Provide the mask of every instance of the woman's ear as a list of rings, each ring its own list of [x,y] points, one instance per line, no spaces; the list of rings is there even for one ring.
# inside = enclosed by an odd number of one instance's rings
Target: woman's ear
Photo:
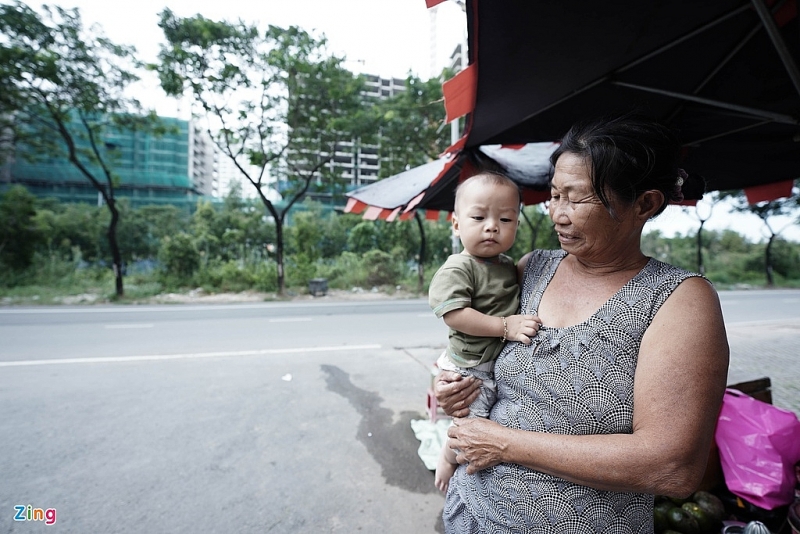
[[[662,206],[665,201],[664,195],[661,191],[655,190],[649,190],[642,193],[639,197],[636,204],[637,208],[637,215],[644,220],[650,219]]]

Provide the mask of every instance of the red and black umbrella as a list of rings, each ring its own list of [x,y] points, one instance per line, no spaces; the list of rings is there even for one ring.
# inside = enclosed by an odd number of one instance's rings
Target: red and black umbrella
[[[344,212],[364,213],[364,218],[369,220],[384,219],[390,221],[397,219],[404,220],[413,215],[415,210],[426,210],[426,217],[438,219],[440,211],[452,212],[453,208],[455,189],[459,182],[474,174],[480,169],[493,169],[501,171],[519,184],[524,204],[537,204],[549,198],[549,182],[551,171],[550,156],[558,145],[554,143],[533,143],[519,146],[488,145],[472,151],[454,150],[433,161],[352,191],[346,195],[350,198]]]
[[[708,191],[742,189],[766,198],[790,195],[792,181],[800,176],[800,34],[796,0],[609,0],[601,2],[585,0],[533,1],[525,0],[466,0],[470,66],[444,85],[448,118],[468,114],[464,146],[468,151],[486,144],[516,144],[557,140],[578,120],[634,110],[677,128],[684,146],[683,167],[706,178]]]
[[[743,189],[752,203],[791,195],[792,184],[800,175],[800,28],[796,0],[573,0],[544,1],[522,0],[466,0],[469,53],[469,66],[443,85],[448,120],[467,115],[465,134],[449,151],[445,159],[422,166],[431,171],[429,184],[423,178],[404,205],[382,207],[387,215],[411,212],[414,208],[452,209],[452,190],[484,155],[487,145],[514,147],[557,142],[575,122],[589,118],[634,111],[666,123],[678,131],[684,146],[682,167],[705,177],[708,191]],[[383,205],[356,199],[367,191],[353,191],[349,209]],[[406,183],[402,173],[394,185],[377,183],[366,188],[391,188]],[[539,201],[546,199],[546,185],[538,184]],[[425,0],[429,8],[445,0]],[[686,199],[700,198],[700,192]]]

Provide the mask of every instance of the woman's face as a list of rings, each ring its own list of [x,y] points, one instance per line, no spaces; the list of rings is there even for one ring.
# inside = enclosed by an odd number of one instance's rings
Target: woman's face
[[[612,216],[596,195],[589,173],[589,168],[584,158],[568,152],[561,155],[556,163],[551,186],[551,199],[549,203],[549,214],[563,250],[585,260],[606,261],[620,254],[625,246],[631,242],[629,238],[634,236],[633,227],[627,216],[629,208],[610,198],[618,219]]]

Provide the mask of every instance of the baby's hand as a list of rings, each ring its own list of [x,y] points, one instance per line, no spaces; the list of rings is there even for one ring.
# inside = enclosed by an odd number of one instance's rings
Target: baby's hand
[[[541,326],[541,321],[537,316],[531,315],[513,315],[506,318],[507,331],[506,339],[510,341],[518,341],[526,345],[531,343],[531,339],[537,334]]]

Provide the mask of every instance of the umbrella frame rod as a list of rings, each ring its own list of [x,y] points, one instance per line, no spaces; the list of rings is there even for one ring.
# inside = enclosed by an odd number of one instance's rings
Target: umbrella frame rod
[[[670,49],[717,25],[750,9],[746,4],[704,25],[661,47],[615,70],[615,74],[622,73],[651,58],[660,54],[665,51]]]
[[[758,24],[740,41],[737,44],[719,63],[695,88],[692,94],[698,94],[717,74],[761,29],[761,25]],[[678,106],[665,121],[668,124],[683,111],[683,106]]]
[[[753,28],[720,62],[718,66],[697,86],[693,92],[693,94],[699,93],[708,82],[712,80],[721,69],[751,40],[762,28],[762,24],[756,24]],[[784,5],[785,1],[780,1],[772,8],[772,13],[774,13]]]
[[[714,78],[719,71],[723,69],[728,62],[735,57],[738,52],[760,31],[761,27],[760,25],[756,25],[720,62],[704,80],[697,86],[693,92],[695,94],[699,93],[705,86],[708,83]]]
[[[724,132],[711,136],[689,142],[683,144],[683,146],[691,147],[692,146],[698,146],[705,142],[736,133],[759,127],[772,122],[774,122],[770,120],[764,120],[759,122]]]
[[[800,72],[779,32],[779,30],[769,10],[762,0],[752,0],[752,3],[764,26],[796,89],[800,96]]]
[[[568,100],[596,86],[611,80],[613,75],[620,74],[653,57],[725,21],[746,11],[749,11],[750,7],[746,4],[712,21],[669,43],[633,61],[618,68],[611,74],[606,75],[578,89],[548,105],[525,117],[523,121],[528,120],[539,114]]]
[[[798,120],[788,115],[758,109],[719,101],[707,98],[661,89],[618,81],[611,81],[612,84],[619,86],[662,95],[678,99],[743,113],[753,116],[784,124],[792,125],[796,125],[800,124]]]

